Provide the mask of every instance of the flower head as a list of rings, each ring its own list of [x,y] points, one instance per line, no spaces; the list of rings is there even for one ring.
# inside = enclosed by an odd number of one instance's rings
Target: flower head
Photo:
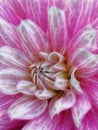
[[[98,87],[98,59],[97,38],[98,28],[97,26],[98,22],[97,13],[93,12],[98,9],[98,2],[95,0],[84,0],[80,1],[76,0],[60,0],[50,0],[52,1],[44,0],[16,0],[18,1],[10,0],[1,0],[0,3],[0,47],[0,113],[0,129],[7,130],[17,129],[28,130],[93,130],[91,129],[98,130],[98,98],[97,100],[98,94],[97,95]]]

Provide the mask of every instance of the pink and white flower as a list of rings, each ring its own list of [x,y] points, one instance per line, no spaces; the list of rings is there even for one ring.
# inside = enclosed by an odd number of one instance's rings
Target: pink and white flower
[[[98,1],[96,0],[51,0],[0,0],[0,130],[68,130],[98,130],[98,38],[97,40],[98,32]]]

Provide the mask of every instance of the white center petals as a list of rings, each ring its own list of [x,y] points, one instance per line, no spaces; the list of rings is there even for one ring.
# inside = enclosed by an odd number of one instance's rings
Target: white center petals
[[[36,97],[42,100],[47,99],[49,99],[56,95],[56,93],[52,91],[46,90],[39,90],[35,92]]]
[[[64,90],[64,91],[69,87],[68,84],[69,86],[69,81],[67,79],[59,78],[57,77],[54,84],[54,88],[58,90]]]
[[[49,54],[48,59],[49,61],[53,63],[62,62],[65,60],[63,56],[56,52],[53,52]]]

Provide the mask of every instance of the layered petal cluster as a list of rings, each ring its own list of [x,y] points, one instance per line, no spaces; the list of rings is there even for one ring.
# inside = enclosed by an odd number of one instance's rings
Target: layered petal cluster
[[[98,38],[97,40],[98,32],[98,18],[97,14],[98,8],[98,1],[96,0],[51,0],[0,0],[0,130],[98,130]]]

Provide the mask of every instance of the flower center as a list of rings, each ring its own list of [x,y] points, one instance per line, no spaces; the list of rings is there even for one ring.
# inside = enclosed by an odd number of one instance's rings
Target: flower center
[[[31,71],[31,75],[33,83],[35,84],[37,90],[36,92],[36,96],[41,99],[47,99],[52,97],[60,91],[60,92],[63,91],[65,92],[69,87],[69,77],[67,65],[65,61],[65,57],[60,54],[56,52],[53,52],[49,54],[47,53],[40,53],[41,61],[37,63],[32,64],[30,67]]]

